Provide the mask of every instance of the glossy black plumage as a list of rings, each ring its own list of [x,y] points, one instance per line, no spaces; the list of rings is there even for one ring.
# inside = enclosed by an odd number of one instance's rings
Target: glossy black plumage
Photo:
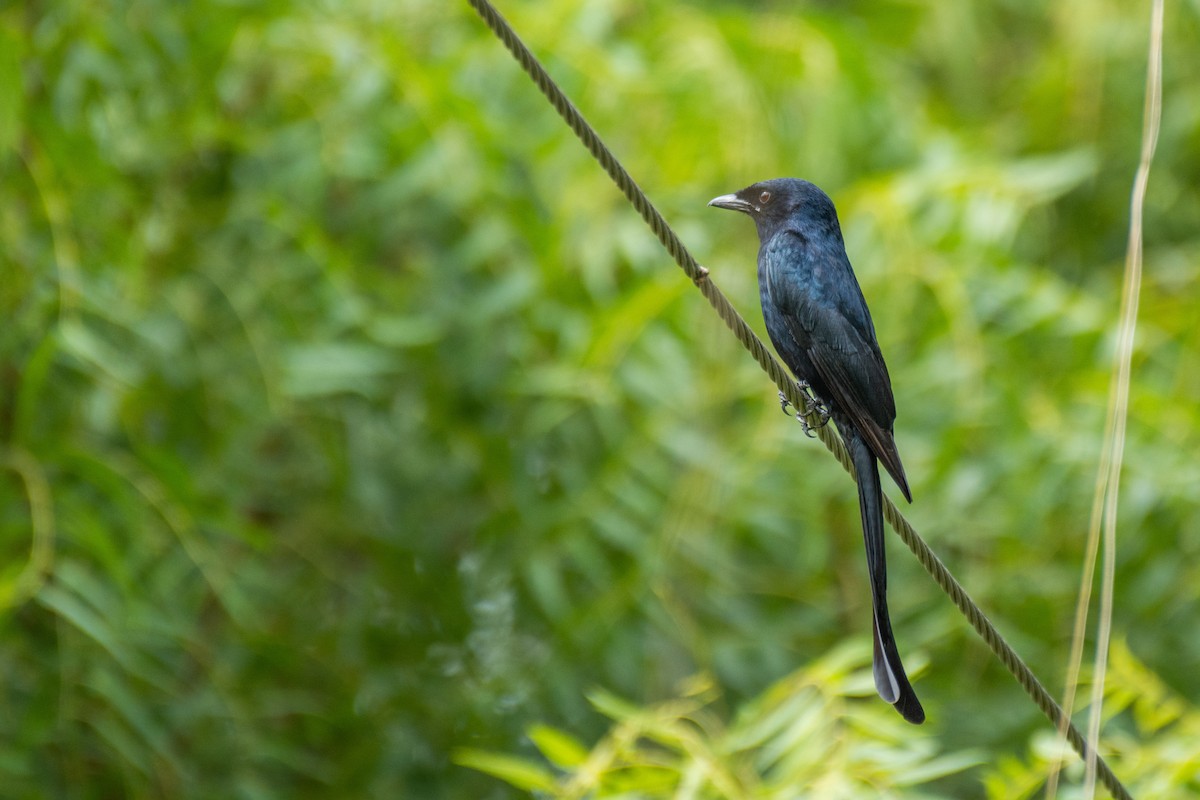
[[[747,213],[756,223],[761,245],[758,256],[758,276],[764,320],[773,345],[796,377],[808,383],[814,395],[826,404],[853,460],[858,477],[860,507],[874,609],[874,674],[877,692],[912,723],[924,722],[925,714],[905,674],[891,628],[886,599],[886,559],[878,462],[882,462],[910,503],[911,495],[892,432],[896,411],[888,372],[877,342],[871,317],[846,253],[836,211],[830,198],[812,183],[795,179],[777,179],[757,183],[736,193],[715,198],[710,205]]]

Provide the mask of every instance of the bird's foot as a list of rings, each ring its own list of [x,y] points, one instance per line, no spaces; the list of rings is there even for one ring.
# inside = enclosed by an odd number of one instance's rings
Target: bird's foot
[[[809,413],[817,415],[817,420],[815,423],[809,422],[807,417],[797,412],[797,419],[801,423],[804,434],[810,438],[817,438],[813,431],[823,427],[829,422],[830,414],[827,408],[818,401],[814,401]]]
[[[810,385],[807,381],[801,380],[797,380],[795,384],[801,397],[806,400],[806,408],[805,415],[812,413],[813,407],[817,402],[812,394]],[[785,394],[781,389],[778,393],[782,412],[791,416],[789,408],[793,406]],[[797,414],[800,415],[799,409],[797,409]]]
[[[792,405],[782,390],[779,390],[778,394],[781,410],[786,415],[791,416],[789,409]]]
[[[805,401],[805,409],[795,409],[795,417],[802,427],[804,434],[810,438],[815,438],[813,431],[822,427],[828,423],[830,416],[828,409],[819,399],[812,395],[810,386],[806,381],[800,380],[796,384],[800,395]],[[789,409],[792,405],[784,393],[780,390],[779,395],[782,412],[790,414]],[[811,422],[809,418],[816,416],[816,422]]]

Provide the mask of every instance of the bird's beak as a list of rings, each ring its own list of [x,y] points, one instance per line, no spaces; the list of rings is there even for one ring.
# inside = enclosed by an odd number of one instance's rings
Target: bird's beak
[[[756,210],[754,206],[747,201],[740,198],[735,194],[727,194],[715,198],[708,203],[709,206],[738,211],[749,214]]]

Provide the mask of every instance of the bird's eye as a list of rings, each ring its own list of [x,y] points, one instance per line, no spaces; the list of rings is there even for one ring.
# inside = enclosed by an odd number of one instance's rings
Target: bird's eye
[[[771,197],[771,193],[768,191],[763,191],[760,195],[759,200],[760,204],[765,205],[770,201]]]

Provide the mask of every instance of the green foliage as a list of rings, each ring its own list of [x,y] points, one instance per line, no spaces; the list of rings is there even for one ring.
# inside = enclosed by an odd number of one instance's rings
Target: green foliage
[[[505,780],[518,788],[535,790],[555,798],[609,797],[784,798],[798,796],[830,798],[883,794],[890,797],[941,797],[919,786],[981,762],[981,755],[961,752],[946,756],[935,756],[936,742],[926,734],[916,733],[885,706],[846,701],[874,691],[860,652],[844,646],[817,660],[811,667],[787,677],[741,707],[730,725],[713,706],[720,699],[710,676],[698,676],[687,681],[679,698],[642,709],[605,692],[592,693],[592,705],[616,722],[590,752],[567,733],[537,725],[527,734],[543,758],[556,768],[553,773],[536,760],[472,750],[459,750],[455,761]]]
[[[1195,796],[1200,788],[1200,707],[1175,693],[1133,656],[1124,642],[1117,642],[1112,649],[1105,691],[1104,715],[1108,732],[1104,756],[1122,765],[1121,778],[1134,797],[1172,797]],[[1047,730],[1034,736],[1031,751],[1024,762],[1006,759],[994,767],[985,779],[988,797],[1009,800],[1038,796],[1040,788],[1056,762],[1065,763],[1068,777],[1064,782],[1068,787],[1081,783],[1084,766],[1062,740]],[[1065,798],[1083,795],[1068,788],[1059,795]]]
[[[508,797],[519,791],[451,756],[526,789],[557,791],[623,730],[621,757],[643,765],[664,758],[681,781],[730,774],[746,792],[768,791],[831,743],[787,738],[807,724],[838,738],[880,792],[978,797],[994,773],[966,765],[962,751],[1013,760],[1046,725],[900,546],[891,547],[893,623],[931,719],[920,731],[902,730],[864,686],[849,699],[823,665],[866,661],[870,621],[853,484],[778,411],[773,390],[467,4],[426,2],[33,3],[0,7],[0,669],[6,712],[0,719],[0,787],[16,797]],[[501,8],[756,327],[753,230],[704,206],[710,197],[779,174],[808,177],[832,192],[896,384],[899,444],[916,498],[909,516],[1038,672],[1054,683],[1062,673],[1100,439],[1142,102],[1146,30],[1143,8],[1006,3],[646,4],[623,0],[513,2]],[[1122,497],[1116,626],[1143,667],[1117,670],[1110,697],[1198,695],[1200,465],[1200,333],[1191,291],[1200,276],[1200,68],[1195,7],[1168,14],[1164,124],[1147,210],[1147,258]],[[1111,722],[1118,775],[1145,755],[1185,776],[1195,754],[1168,745],[1194,729],[1190,707],[1170,724]],[[596,791],[632,790],[618,771],[587,774]],[[637,791],[689,786],[657,769]],[[712,683],[675,699],[680,682],[699,673]]]
[[[641,708],[601,691],[592,694],[592,705],[616,722],[590,751],[567,733],[538,724],[527,732],[541,759],[469,749],[458,750],[455,762],[497,777],[520,789],[553,798],[612,797],[776,798],[935,797],[947,796],[929,788],[927,783],[988,761],[981,754],[964,751],[938,756],[926,729],[911,729],[879,704],[864,705],[847,699],[874,691],[862,657],[844,646],[817,660],[810,669],[792,674],[742,706],[730,725],[713,706],[719,697],[708,675],[689,679],[676,699]],[[1104,710],[1110,731],[1105,756],[1123,765],[1122,777],[1134,796],[1163,797],[1200,792],[1200,710],[1167,688],[1118,641],[1113,650]],[[1036,797],[1056,763],[1066,762],[1070,780],[1060,796],[1073,797],[1084,767],[1062,739],[1051,730],[1035,734],[1033,751],[1024,762],[1009,756],[987,766],[983,780],[988,797],[1009,800]]]

